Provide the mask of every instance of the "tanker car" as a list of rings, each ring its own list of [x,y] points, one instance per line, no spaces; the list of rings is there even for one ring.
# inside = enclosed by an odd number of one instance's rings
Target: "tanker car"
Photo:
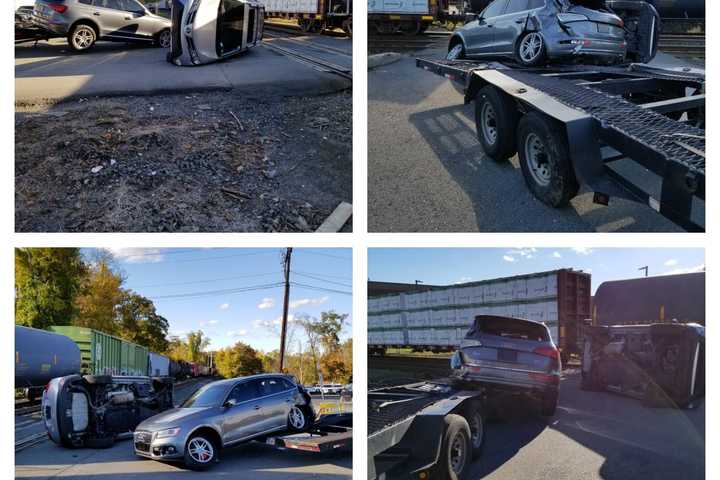
[[[75,342],[63,335],[42,330],[20,326],[15,326],[15,388],[25,389],[27,398],[32,401],[39,397],[42,392],[42,387],[48,383],[52,378],[69,375],[80,372],[80,350]]]
[[[558,346],[563,357],[579,353],[579,337],[583,323],[591,314],[591,274],[569,269],[557,270],[441,287],[432,287],[423,292],[412,292],[374,297],[368,299],[368,348],[370,354],[384,354],[387,348],[410,348],[417,351],[455,351],[478,315],[494,315],[526,319],[541,322],[548,326],[554,343]]]
[[[352,0],[259,0],[265,8],[265,18],[279,18],[296,20],[299,26],[303,32],[322,32],[327,29],[340,28],[349,35],[352,33]]]

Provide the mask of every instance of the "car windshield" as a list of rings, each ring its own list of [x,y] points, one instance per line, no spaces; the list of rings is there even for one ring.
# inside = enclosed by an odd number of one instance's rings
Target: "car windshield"
[[[181,408],[193,408],[219,406],[224,400],[227,393],[227,386],[223,384],[210,384],[200,388],[191,395],[186,401],[181,404]]]

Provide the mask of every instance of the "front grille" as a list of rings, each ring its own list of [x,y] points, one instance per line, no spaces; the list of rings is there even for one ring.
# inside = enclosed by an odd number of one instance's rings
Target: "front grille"
[[[145,452],[149,452],[150,450],[150,444],[148,443],[139,442],[135,442],[135,449],[139,451]]]
[[[151,433],[146,431],[136,431],[134,435],[135,442],[138,443],[147,443],[149,444],[151,440]]]

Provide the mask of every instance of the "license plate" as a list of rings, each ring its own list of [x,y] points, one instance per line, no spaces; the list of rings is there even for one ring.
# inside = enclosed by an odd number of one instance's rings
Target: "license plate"
[[[515,351],[501,349],[498,353],[498,358],[500,361],[511,362],[516,362],[517,358],[517,352]]]
[[[609,33],[610,31],[610,26],[605,24],[598,24],[597,26],[599,34],[600,33]]]

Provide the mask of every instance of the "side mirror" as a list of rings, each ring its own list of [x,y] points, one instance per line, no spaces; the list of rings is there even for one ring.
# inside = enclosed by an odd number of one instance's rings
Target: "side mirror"
[[[233,398],[230,398],[225,402],[223,406],[226,408],[231,408],[237,405],[237,400]]]
[[[480,16],[478,14],[474,13],[467,13],[465,16],[465,20],[464,18],[465,23],[469,23],[473,21],[481,19],[480,18]]]
[[[450,363],[452,371],[453,370],[457,370],[461,369],[462,365],[462,360],[461,355],[459,351],[456,351],[451,358]]]

